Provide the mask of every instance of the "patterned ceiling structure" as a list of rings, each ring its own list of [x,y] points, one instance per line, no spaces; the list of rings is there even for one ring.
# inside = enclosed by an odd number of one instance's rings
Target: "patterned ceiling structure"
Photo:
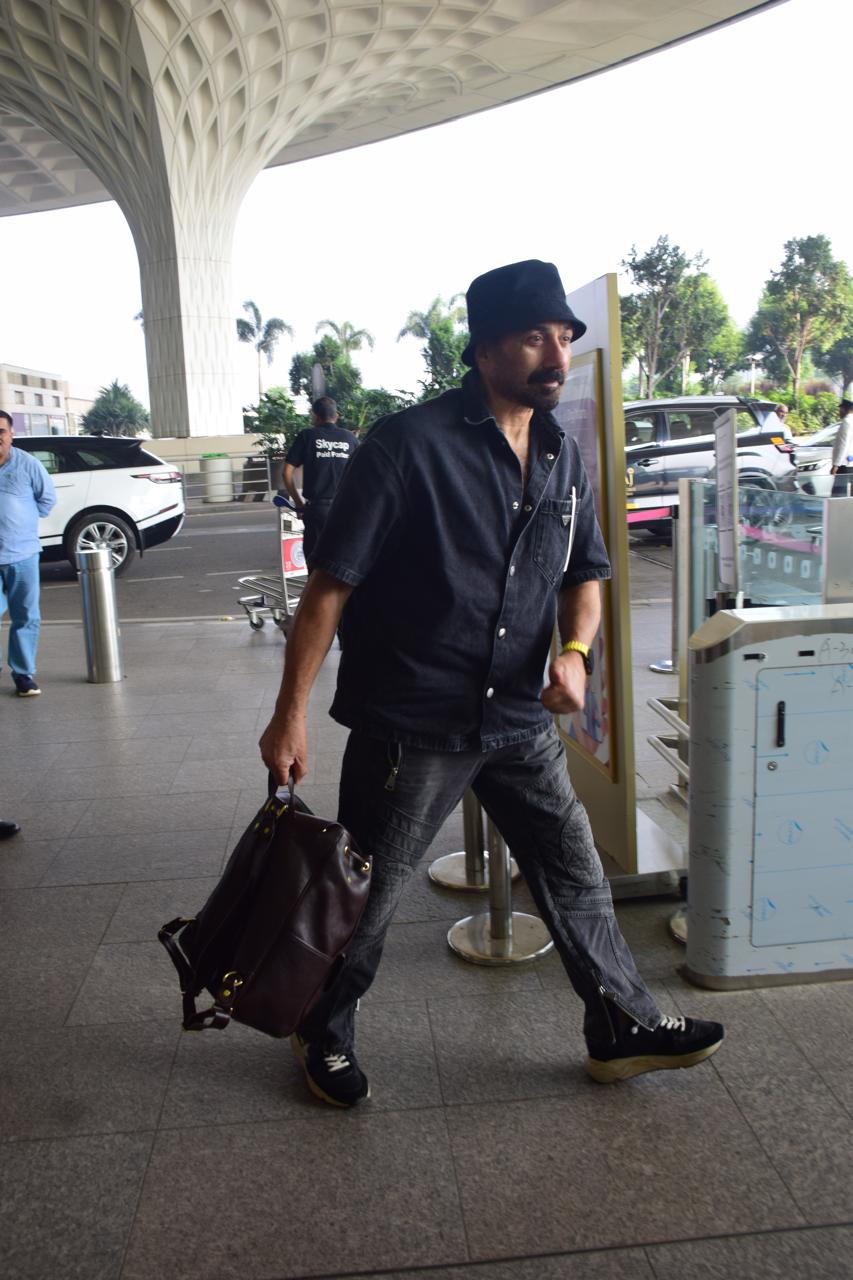
[[[605,69],[764,6],[747,0],[349,0],[0,0],[0,214],[20,213],[115,198],[127,216],[140,256],[153,421],[158,434],[206,434],[214,414],[220,429],[242,429],[233,390],[229,258],[235,220],[243,196],[260,169],[371,142],[468,114]]]

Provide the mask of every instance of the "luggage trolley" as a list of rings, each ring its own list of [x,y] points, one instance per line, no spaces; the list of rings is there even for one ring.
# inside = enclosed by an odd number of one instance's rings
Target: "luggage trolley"
[[[237,580],[239,584],[255,594],[238,598],[238,603],[244,608],[250,628],[255,632],[263,627],[267,616],[286,634],[308,572],[303,547],[303,535],[292,528],[292,514],[296,510],[287,499],[278,496],[272,500],[278,508],[279,524],[279,574],[245,576]],[[303,580],[297,584],[296,579]]]

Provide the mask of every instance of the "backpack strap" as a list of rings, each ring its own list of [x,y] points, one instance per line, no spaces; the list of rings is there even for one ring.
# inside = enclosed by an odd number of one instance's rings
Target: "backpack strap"
[[[178,917],[159,928],[158,938],[164,946],[178,973],[182,997],[183,1013],[183,1030],[188,1031],[198,1031],[209,1028],[222,1029],[227,1026],[231,1019],[230,1011],[215,1002],[210,1008],[200,1011],[196,1009],[193,972],[186,958],[177,943],[176,936],[184,927],[193,922],[191,918]]]

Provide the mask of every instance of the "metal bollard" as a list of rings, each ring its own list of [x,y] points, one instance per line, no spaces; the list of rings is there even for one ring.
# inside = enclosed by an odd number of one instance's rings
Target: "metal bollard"
[[[123,680],[123,669],[119,623],[111,552],[107,546],[97,546],[91,549],[79,551],[77,555],[82,598],[82,609],[87,665],[87,680],[92,683],[111,683]]]
[[[448,944],[454,952],[470,962],[492,966],[516,964],[533,960],[545,955],[554,945],[544,923],[539,917],[512,911],[511,896],[510,854],[507,845],[489,818],[487,826],[489,866],[489,912],[459,920],[448,932]]]
[[[488,856],[485,848],[481,807],[473,792],[468,789],[463,798],[464,851],[449,854],[435,860],[428,866],[428,877],[439,886],[452,889],[484,892],[488,890],[487,864]],[[512,878],[517,879],[520,872],[514,859],[510,861]]]

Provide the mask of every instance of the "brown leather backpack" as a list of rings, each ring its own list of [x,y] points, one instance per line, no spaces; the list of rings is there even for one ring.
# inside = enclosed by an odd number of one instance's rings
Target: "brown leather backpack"
[[[316,817],[290,790],[290,799],[269,798],[234,849],[219,883],[195,918],[178,917],[164,925],[158,933],[178,972],[183,1000],[183,1026],[186,1031],[225,1027],[232,1018],[278,1038],[295,1031],[341,961],[367,901],[371,864],[358,850],[349,834],[339,823]],[[194,1001],[205,987],[214,999],[211,1007],[198,1011]]]

